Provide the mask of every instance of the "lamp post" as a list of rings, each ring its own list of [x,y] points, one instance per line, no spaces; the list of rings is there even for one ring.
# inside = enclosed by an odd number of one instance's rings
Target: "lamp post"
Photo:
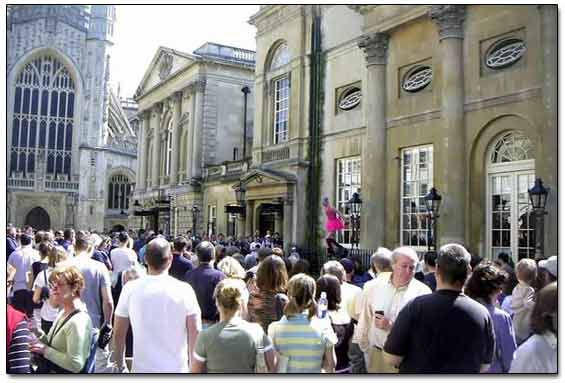
[[[428,215],[429,222],[428,223],[428,236],[427,240],[428,246],[428,251],[430,251],[432,242],[433,242],[433,250],[436,251],[437,249],[437,227],[436,223],[439,216],[438,212],[440,207],[442,198],[437,191],[436,187],[432,187],[429,192],[424,198]],[[433,237],[432,236],[432,225],[433,227]],[[434,238],[431,240],[429,239]]]
[[[352,229],[352,237],[351,241],[353,249],[355,247],[359,248],[360,224],[360,213],[362,201],[358,192],[353,192],[351,199],[347,203],[351,208],[351,214],[350,214]]]
[[[194,205],[192,207],[192,225],[193,231],[192,229],[193,235],[195,238],[196,236],[196,223],[199,210],[198,206]]]
[[[246,134],[247,130],[246,126],[247,114],[247,97],[250,92],[250,88],[248,86],[244,86],[241,90],[243,92],[244,96],[244,100],[243,121],[243,153],[242,157],[245,162],[246,154]]]
[[[547,213],[545,209],[549,192],[549,188],[544,187],[541,178],[536,178],[534,186],[530,189],[528,191],[529,196],[536,219],[536,233],[535,256],[536,260],[544,259],[544,217]]]

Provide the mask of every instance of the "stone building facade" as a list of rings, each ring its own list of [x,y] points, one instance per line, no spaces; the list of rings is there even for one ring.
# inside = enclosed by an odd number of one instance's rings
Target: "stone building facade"
[[[136,156],[136,133],[129,124],[117,99],[109,87],[112,38],[115,19],[115,7],[108,5],[67,5],[63,6],[43,5],[12,5],[8,7],[7,28],[7,221],[20,226],[28,224],[40,229],[72,227],[99,231],[110,230],[116,224],[126,224],[129,193],[135,180]],[[112,186],[113,176],[120,179]]]
[[[254,99],[252,88],[253,84],[255,52],[213,43],[207,43],[190,54],[164,47],[158,49],[141,82],[134,98],[138,104],[141,129],[138,151],[139,162],[134,197],[137,206],[130,208],[130,227],[156,229],[172,235],[193,230],[200,232],[236,234],[241,221],[236,219],[235,214],[226,212],[225,206],[236,205],[233,187],[248,162],[243,159],[244,132],[244,98],[243,87],[248,87],[251,92],[247,94],[246,133],[247,154],[251,151]]]
[[[253,158],[250,170],[241,176],[247,190],[247,234],[268,225],[260,207],[278,201],[285,241],[307,245],[318,244],[323,235],[322,196],[328,196],[349,220],[346,202],[356,190],[361,193],[361,248],[392,247],[404,244],[425,252],[432,237],[428,234],[428,220],[423,198],[434,186],[443,197],[437,228],[437,245],[453,241],[464,243],[475,254],[489,258],[506,251],[515,259],[534,256],[536,223],[532,215],[527,192],[538,176],[551,188],[544,231],[545,255],[557,254],[557,42],[557,6],[547,5],[351,5],[265,5],[249,20],[257,29]],[[351,234],[348,228],[338,235],[340,242],[349,243]]]

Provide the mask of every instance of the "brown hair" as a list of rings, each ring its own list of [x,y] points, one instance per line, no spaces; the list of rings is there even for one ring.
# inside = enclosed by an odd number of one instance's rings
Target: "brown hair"
[[[319,300],[320,296],[322,292],[326,292],[326,296],[328,301],[328,310],[333,311],[340,309],[341,297],[341,284],[339,279],[335,275],[329,274],[325,274],[318,279],[316,283],[316,300]]]
[[[85,282],[84,278],[82,274],[76,266],[70,266],[66,265],[66,266],[57,267],[51,274],[49,278],[49,283],[57,283],[59,280],[63,280],[71,288],[72,292],[75,297],[80,297],[81,293],[85,286]]]
[[[213,296],[216,301],[218,306],[230,311],[235,311],[241,306],[242,300],[242,284],[240,280],[230,278],[226,278],[219,282],[214,291]]]
[[[537,273],[537,266],[536,262],[532,259],[527,258],[523,258],[517,263],[515,267],[516,271],[516,275],[518,279],[523,281],[530,285],[535,281]]]
[[[316,294],[316,283],[313,278],[303,273],[300,273],[293,276],[288,283],[288,293],[289,301],[284,309],[284,313],[287,317],[299,314],[308,308],[308,319],[312,318],[316,312],[317,306],[314,298]]]
[[[505,272],[490,262],[484,262],[476,266],[467,282],[464,291],[466,295],[476,300],[480,300],[485,303],[490,303],[490,296],[496,291],[503,288],[504,285],[508,276]]]
[[[536,334],[542,334],[547,331],[557,332],[557,313],[558,299],[557,282],[552,282],[537,292],[536,302],[531,315],[531,329]]]
[[[60,247],[52,246],[48,254],[48,266],[51,267],[56,267],[56,265],[60,262],[67,260],[68,256],[64,249]]]
[[[283,293],[287,291],[288,277],[285,263],[279,256],[271,255],[260,263],[257,273],[257,285],[260,290],[267,292],[267,291],[279,293]]]

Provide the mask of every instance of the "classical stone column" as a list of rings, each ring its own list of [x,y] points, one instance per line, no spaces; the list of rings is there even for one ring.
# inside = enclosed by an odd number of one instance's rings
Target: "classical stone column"
[[[291,243],[295,241],[292,235],[294,225],[293,220],[293,200],[289,198],[285,198],[283,201],[283,227],[282,236],[285,246],[285,251],[289,251]]]
[[[160,101],[152,108],[153,122],[153,158],[151,166],[152,166],[152,188],[159,188],[159,181],[161,165],[160,150],[160,135],[159,133],[161,121],[161,116],[163,105]]]
[[[181,127],[179,123],[181,119],[182,107],[182,102],[183,92],[179,91],[174,93],[173,99],[174,103],[173,124],[173,134],[172,153],[171,176],[170,185],[177,185],[179,182],[178,178],[180,149],[180,137]]]
[[[204,80],[199,80],[195,82],[194,107],[193,139],[192,145],[191,178],[200,178],[202,170],[202,163],[201,165],[203,148],[202,138],[203,122],[203,112],[204,94],[206,83]]]
[[[252,200],[248,200],[246,206],[245,228],[245,235],[246,237],[254,234],[254,230],[253,223],[255,218],[254,215],[255,202]]]
[[[443,159],[441,166],[434,166],[438,173],[434,177],[440,191],[443,197],[438,225],[438,246],[451,242],[465,243],[466,201],[466,180],[465,153],[464,104],[463,39],[464,35],[463,26],[465,11],[465,5],[433,5],[428,13],[432,20],[437,24],[439,33],[441,60],[441,92],[442,140],[439,146],[433,147],[436,153],[440,152]]]
[[[150,112],[144,111],[140,113],[141,120],[139,132],[138,143],[138,170],[136,176],[136,189],[141,191],[145,190],[146,184],[146,174],[147,158],[148,154],[146,149],[146,137],[149,125]]]
[[[376,248],[384,245],[384,238],[386,219],[385,209],[386,193],[386,97],[386,61],[388,46],[388,35],[384,33],[372,33],[361,37],[358,46],[364,51],[366,59],[366,93],[363,97],[365,119],[367,130],[362,155],[361,170],[362,174],[361,181],[362,185],[361,196],[363,202],[361,216],[361,247],[368,248]]]
[[[550,188],[546,209],[548,213],[545,219],[544,257],[549,257],[558,253],[558,202],[558,159],[557,134],[558,124],[557,120],[558,74],[558,51],[557,36],[558,25],[557,4],[538,6],[541,17],[541,43],[543,66],[542,72],[543,76],[542,88],[543,96],[543,119],[545,123],[542,129],[542,149],[538,150],[538,155],[536,159],[536,172],[543,180],[545,185]]]

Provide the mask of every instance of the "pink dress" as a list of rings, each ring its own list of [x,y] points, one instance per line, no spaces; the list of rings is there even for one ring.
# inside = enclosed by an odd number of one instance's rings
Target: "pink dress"
[[[327,231],[331,232],[339,230],[342,230],[345,226],[342,220],[339,218],[335,209],[331,207],[327,207],[325,211],[327,216],[326,229]]]

